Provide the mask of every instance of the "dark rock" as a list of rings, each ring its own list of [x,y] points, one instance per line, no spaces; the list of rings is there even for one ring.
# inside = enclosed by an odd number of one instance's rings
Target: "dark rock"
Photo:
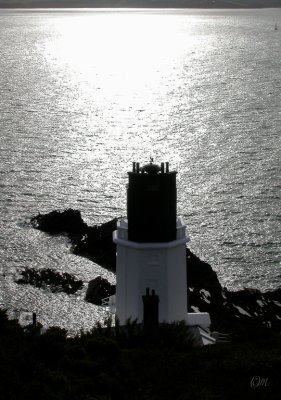
[[[188,306],[188,312],[194,312],[198,311],[210,313],[213,329],[222,331],[233,330],[241,330],[247,326],[251,331],[258,326],[272,327],[281,330],[281,289],[263,293],[256,289],[249,289],[245,288],[235,292],[229,291],[221,286],[216,273],[208,263],[202,261],[187,249],[186,255],[187,261]]]
[[[251,331],[259,326],[264,326],[268,328],[273,328],[280,331],[281,327],[281,302],[276,299],[280,299],[280,289],[270,292],[263,293],[257,290],[256,291],[245,289],[234,292],[228,290],[224,288],[220,290],[212,288],[206,289],[207,286],[202,283],[204,288],[196,287],[188,287],[188,306],[189,312],[200,311],[209,313],[211,318],[213,330],[228,331],[232,331],[239,330],[245,332],[250,329]]]
[[[279,289],[271,291],[267,291],[266,293],[266,297],[271,300],[278,302],[280,302],[281,304],[281,290],[279,287]]]
[[[187,278],[187,284],[189,288],[195,289],[195,292],[199,290],[204,289],[210,292],[212,299],[218,301],[222,301],[222,287],[219,281],[216,273],[208,263],[202,261],[187,248],[186,251]]]
[[[103,299],[110,296],[115,294],[115,289],[116,291],[115,285],[111,285],[107,280],[99,276],[94,279],[90,281],[87,290],[85,298],[85,300],[89,302],[97,305],[101,305],[102,303],[102,299]]]
[[[188,311],[193,312],[198,310],[202,312],[209,312],[211,317],[213,329],[224,331],[240,330],[247,325],[251,331],[257,325],[281,329],[281,288],[270,292],[262,293],[255,289],[246,289],[235,292],[231,292],[221,286],[216,273],[209,264],[201,260],[187,248],[186,253],[187,271]],[[35,227],[52,233],[67,232],[72,243],[72,249],[74,253],[89,258],[98,264],[112,271],[116,271],[116,247],[112,240],[112,234],[117,226],[117,218],[99,226],[88,227],[83,221],[78,210],[67,210],[61,213],[54,211],[46,215],[40,215],[33,218],[32,222]],[[98,277],[89,283],[86,300],[100,305],[102,299],[115,293],[115,287],[102,278]],[[35,284],[40,285],[40,280]]]
[[[31,222],[34,227],[43,231],[51,233],[60,233],[64,232],[70,234],[80,234],[85,232],[87,228],[87,224],[83,222],[80,211],[71,209],[67,209],[64,211],[53,211],[47,214],[39,214],[31,219]]]
[[[89,258],[98,264],[107,269],[114,272],[116,271],[116,246],[113,242],[112,237],[113,231],[117,229],[117,219],[113,219],[99,226],[87,227],[86,233],[81,237],[72,237],[73,251],[75,254]]]
[[[22,277],[16,281],[19,284],[30,284],[35,286],[39,288],[49,288],[53,292],[64,292],[68,294],[72,294],[81,289],[83,285],[83,280],[78,280],[70,274],[65,272],[63,273],[57,272],[50,269],[46,269],[38,270],[31,268],[22,271]]]
[[[112,233],[117,227],[117,218],[98,226],[97,225],[90,227],[83,221],[80,211],[71,209],[68,209],[62,212],[54,211],[47,214],[39,214],[31,219],[31,223],[35,228],[52,234],[67,233],[72,244],[72,250],[75,254],[86,257],[100,265],[114,272],[116,268],[116,247],[112,240]]]

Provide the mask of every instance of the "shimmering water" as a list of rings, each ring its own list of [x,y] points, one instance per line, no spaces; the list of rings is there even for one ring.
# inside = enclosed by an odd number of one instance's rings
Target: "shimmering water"
[[[113,281],[115,277],[89,261],[70,254],[66,237],[52,237],[32,229],[28,222],[33,215],[67,207],[79,208],[88,224],[101,223],[125,213],[125,186],[132,161],[147,162],[152,155],[157,162],[170,161],[171,167],[178,170],[178,213],[184,216],[192,239],[190,247],[199,256],[210,263],[217,272],[223,285],[235,289],[247,286],[263,289],[277,288],[280,284],[280,218],[281,52],[281,10],[121,10],[117,11],[47,10],[0,10],[0,191],[1,220],[0,253],[2,306],[18,313],[24,309],[38,312],[40,321],[46,324],[59,324],[73,330],[89,327],[106,313],[102,309],[83,302],[83,291],[76,296],[50,294],[35,288],[17,285],[14,281],[23,267],[49,268],[71,272],[86,282],[101,273]],[[280,27],[278,31],[273,30],[276,22]]]

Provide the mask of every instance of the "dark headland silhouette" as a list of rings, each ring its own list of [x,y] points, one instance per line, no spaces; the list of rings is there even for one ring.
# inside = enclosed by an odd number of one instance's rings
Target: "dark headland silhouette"
[[[281,7],[281,0],[0,0],[0,8],[105,8],[109,7],[112,8],[270,8]]]
[[[222,287],[216,273],[209,264],[201,260],[187,248],[186,252],[189,307],[189,313],[198,310],[202,312],[208,312],[211,316],[212,328],[224,332],[240,332],[241,328],[246,336],[260,327],[266,327],[280,332],[281,326],[281,289],[264,292],[251,288],[247,288],[234,292]],[[39,214],[30,220],[33,227],[49,234],[67,234],[70,240],[73,254],[86,257],[106,269],[115,272],[116,268],[116,246],[112,240],[112,234],[117,226],[116,218],[101,225],[88,226],[83,220],[79,210],[68,209],[63,211],[53,211],[47,214]],[[16,282],[20,284],[29,284],[56,292],[74,293],[82,287],[83,283],[67,273],[61,273],[45,269],[38,271],[27,268],[22,271],[22,278]],[[95,304],[102,305],[102,299],[115,293],[115,287],[101,277],[97,277],[89,282],[85,300]]]

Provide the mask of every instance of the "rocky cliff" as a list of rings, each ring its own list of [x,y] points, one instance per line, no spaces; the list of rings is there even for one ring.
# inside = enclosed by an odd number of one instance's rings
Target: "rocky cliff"
[[[186,253],[187,274],[188,308],[189,312],[204,311],[210,313],[213,329],[223,332],[234,332],[238,333],[243,330],[245,336],[245,327],[251,336],[261,326],[281,331],[281,289],[265,292],[248,288],[234,292],[222,287],[215,272],[209,264],[201,260],[187,248]],[[116,263],[116,247],[112,240],[112,233],[116,228],[117,219],[112,220],[100,226],[89,227],[83,222],[80,212],[76,210],[66,210],[62,212],[54,211],[45,215],[39,214],[30,220],[34,227],[50,234],[67,233],[72,244],[72,251],[79,255],[89,258],[109,270],[115,271]],[[87,301],[91,301],[97,304],[101,304],[101,298],[106,294],[114,294],[114,287],[101,279],[97,278],[91,285],[93,296],[88,296]]]

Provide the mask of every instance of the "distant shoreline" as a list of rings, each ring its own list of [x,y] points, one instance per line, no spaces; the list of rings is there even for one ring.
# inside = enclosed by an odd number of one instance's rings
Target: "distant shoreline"
[[[44,9],[48,8],[59,9],[71,8],[76,9],[141,9],[260,9],[281,8],[281,0],[197,0],[117,0],[35,0],[1,0],[0,9]]]
[[[75,5],[67,6],[39,6],[41,5],[35,6],[10,6],[0,5],[0,9],[13,10],[41,10],[52,9],[61,10],[66,9],[89,10],[102,9],[107,10],[113,9],[136,10],[140,9],[155,10],[193,10],[191,9],[198,10],[243,10],[247,10],[280,9],[281,5],[278,7],[268,7],[264,6],[258,7],[250,7],[244,6],[246,7],[223,6],[219,7],[205,6],[199,7],[201,6],[191,6],[187,7],[175,6],[171,7],[153,6],[130,6],[132,7],[124,6],[96,6],[92,7],[88,6],[73,6]]]

